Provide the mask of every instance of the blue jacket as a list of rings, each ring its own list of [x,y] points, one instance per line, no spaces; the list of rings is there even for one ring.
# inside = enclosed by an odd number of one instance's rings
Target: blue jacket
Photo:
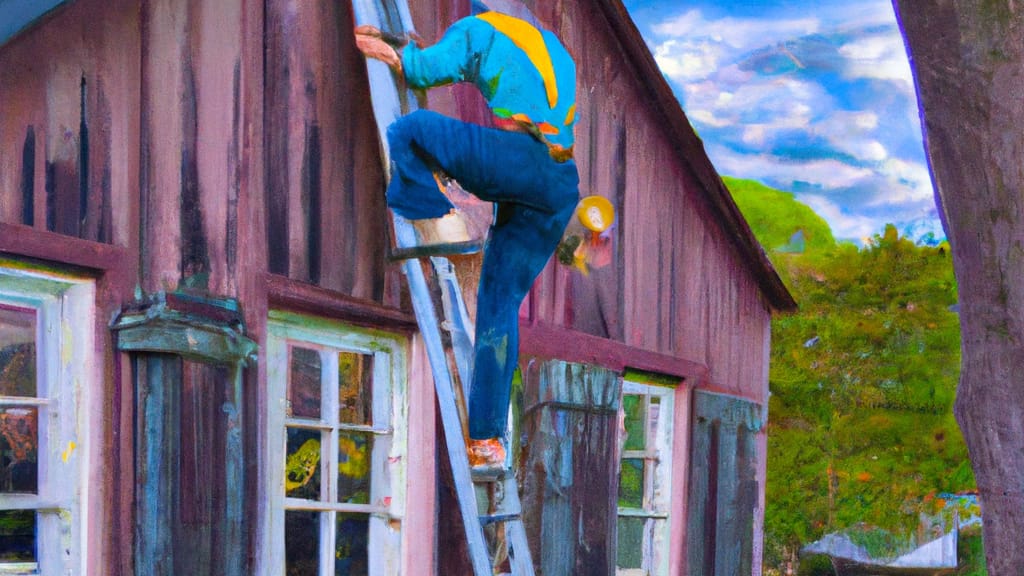
[[[573,59],[555,35],[549,31],[537,29],[525,21],[496,12],[487,12],[456,21],[436,44],[422,49],[410,43],[402,53],[405,78],[414,88],[428,88],[456,82],[471,82],[481,91],[494,115],[500,119],[511,119],[532,124],[550,143],[569,148],[574,142],[576,68]]]

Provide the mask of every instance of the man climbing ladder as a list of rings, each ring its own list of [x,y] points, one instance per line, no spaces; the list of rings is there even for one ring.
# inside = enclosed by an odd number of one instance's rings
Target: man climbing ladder
[[[469,464],[479,468],[503,467],[505,458],[504,441],[512,377],[518,360],[518,308],[555,249],[578,201],[578,176],[573,154],[575,111],[575,63],[555,35],[524,19],[496,12],[474,2],[474,15],[455,22],[435,45],[423,48],[412,42],[401,47],[372,26],[356,27],[356,44],[366,56],[384,61],[413,88],[428,88],[458,82],[470,82],[480,90],[494,116],[494,128],[468,123],[421,109],[398,119],[387,129],[393,170],[387,192],[388,205],[398,214],[412,221],[445,217],[454,207],[440,189],[433,171],[440,170],[473,195],[497,204],[496,217],[488,236],[478,290],[474,365],[469,402]]]

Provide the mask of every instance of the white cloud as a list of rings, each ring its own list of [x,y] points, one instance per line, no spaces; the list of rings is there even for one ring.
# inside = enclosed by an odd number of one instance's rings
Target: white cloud
[[[768,23],[763,19],[727,17],[715,20],[706,20],[698,9],[693,9],[653,26],[654,33],[659,36],[675,38],[684,37],[689,38],[700,37],[718,43],[723,43],[735,49],[741,49],[771,44],[783,39],[815,33],[820,29],[820,21],[817,17],[782,19],[776,19]]]
[[[871,162],[880,162],[889,157],[889,152],[885,145],[878,140],[879,119],[877,113],[866,111],[843,111],[839,110],[830,113],[813,126],[813,133],[828,142],[836,151],[848,154],[860,161]]]
[[[873,206],[888,205],[904,205],[918,203],[929,203],[933,201],[934,195],[930,174],[926,165],[897,158],[892,158],[882,163],[879,168],[880,175],[885,179],[886,187],[869,205]]]
[[[912,76],[891,3],[887,0],[833,1],[804,12],[777,12],[764,18],[708,18],[698,9],[690,9],[652,24],[648,40],[661,70],[679,88],[687,116],[702,135],[709,154],[720,173],[759,180],[788,191],[802,190],[799,197],[829,222],[837,237],[864,239],[881,230],[883,223],[918,219],[922,210],[934,209],[931,180],[925,162],[906,160],[915,156],[906,143],[914,138],[898,133],[906,123],[898,107],[909,100],[912,126],[918,126]],[[798,67],[776,66],[777,55],[766,50],[783,45],[799,60]],[[849,95],[849,91],[864,89],[853,80],[880,80],[872,85],[891,93]],[[791,158],[769,152],[805,147],[805,157]],[[845,109],[854,104],[862,109]]]
[[[680,83],[684,83],[705,78],[718,69],[724,52],[721,47],[709,42],[699,41],[686,41],[673,39],[655,46],[653,55],[661,70],[672,79]]]
[[[724,118],[717,117],[712,111],[704,109],[692,109],[687,115],[690,119],[699,123],[705,126],[720,128],[729,126],[733,124],[731,120]]]
[[[866,1],[862,0],[857,2],[849,2],[831,6],[831,10],[820,15],[826,25],[835,27],[840,30],[855,30],[875,26],[895,24],[895,14],[890,1],[886,0],[880,0]]]
[[[830,99],[820,86],[789,77],[775,78],[753,77],[738,85],[716,83],[716,78],[685,86],[686,102],[684,107],[688,116],[698,128],[735,128],[735,133],[747,146],[766,148],[780,135],[809,130],[815,118]]]
[[[889,33],[858,38],[841,46],[838,52],[847,59],[843,73],[848,77],[895,81],[901,85],[905,90],[913,88],[913,77],[903,42],[898,29],[894,26]]]
[[[872,170],[847,164],[835,159],[817,159],[801,162],[766,154],[744,154],[719,146],[709,146],[710,155],[716,167],[721,174],[779,182],[782,189],[792,190],[796,183],[803,183],[826,190],[856,187],[871,180],[874,175]]]
[[[705,78],[717,70],[722,62],[746,51],[792,38],[813,33],[819,29],[821,23],[815,18],[773,20],[769,23],[760,19],[723,18],[715,20],[706,20],[700,10],[692,9],[652,27],[655,36],[668,39],[652,43],[653,54],[662,71],[672,79],[681,84]]]
[[[824,196],[806,194],[796,195],[796,199],[806,204],[827,221],[832,229],[834,236],[838,238],[865,240],[870,238],[878,229],[878,224],[875,219],[865,216],[845,213],[839,206]]]

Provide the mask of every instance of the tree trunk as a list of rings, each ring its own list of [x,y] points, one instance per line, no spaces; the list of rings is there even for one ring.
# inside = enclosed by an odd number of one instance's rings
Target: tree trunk
[[[1024,575],[1024,548],[1019,541],[1024,531],[1024,4],[1009,0],[894,0],[911,58],[920,99],[927,148],[959,285],[962,338],[962,371],[954,410],[965,436],[980,493],[984,523],[984,540],[990,576]]]

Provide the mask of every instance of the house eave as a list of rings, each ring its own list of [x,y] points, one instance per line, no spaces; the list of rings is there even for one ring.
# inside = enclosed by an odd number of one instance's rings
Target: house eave
[[[629,58],[639,79],[652,101],[651,108],[659,111],[678,155],[689,168],[704,192],[709,203],[744,262],[751,268],[758,286],[773,312],[791,312],[797,310],[797,303],[782,281],[739,210],[717,171],[712,164],[701,140],[694,131],[670,86],[664,77],[639,31],[620,0],[596,0],[625,55]]]

